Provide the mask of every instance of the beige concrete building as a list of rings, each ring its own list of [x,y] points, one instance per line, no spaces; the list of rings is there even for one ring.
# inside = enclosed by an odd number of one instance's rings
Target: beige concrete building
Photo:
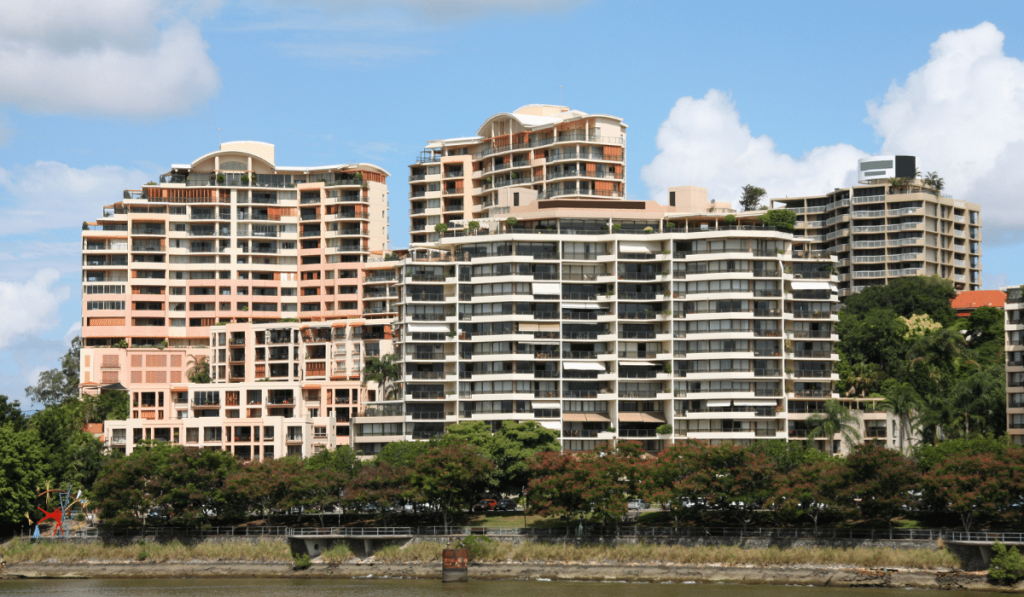
[[[474,136],[430,141],[410,169],[410,201],[411,243],[435,242],[440,236],[434,229],[444,223],[449,232],[465,229],[472,220],[481,223],[504,219],[510,208],[539,201],[540,207],[551,207],[578,199],[603,203],[625,198],[625,158],[626,126],[620,118],[603,115],[590,115],[564,106],[528,105],[509,113],[496,114],[483,123]]]
[[[354,422],[353,443],[365,453],[375,453],[389,442],[434,437],[458,421],[483,421],[495,427],[505,420],[534,421],[558,432],[564,450],[602,449],[619,440],[636,440],[652,453],[676,441],[695,440],[744,444],[766,439],[805,440],[808,420],[828,399],[836,398],[836,256],[806,249],[810,241],[795,233],[762,226],[757,213],[740,214],[736,226],[724,222],[724,214],[711,212],[702,189],[676,187],[676,202],[687,207],[699,204],[700,212],[683,212],[655,202],[579,198],[554,204],[539,197],[513,204],[502,217],[485,220],[474,234],[461,229],[414,247],[398,269],[399,315],[395,334],[403,364],[403,399],[370,404]],[[895,442],[887,416],[853,400],[867,441]]]
[[[953,281],[958,290],[979,290],[981,286],[981,218],[979,205],[956,199],[935,191],[919,179],[904,179],[896,186],[893,179],[873,177],[893,173],[886,169],[864,170],[893,162],[896,157],[911,160],[911,171],[913,158],[906,156],[882,156],[860,160],[862,184],[816,196],[778,198],[771,200],[774,207],[789,209],[797,214],[797,230],[810,238],[812,250],[826,251],[838,257],[839,289],[841,298],[872,285],[883,285],[895,278],[920,275],[937,275]]]
[[[1024,297],[1022,297],[1022,286],[1005,288],[1007,296],[1005,307],[1005,328],[1006,338],[1005,351],[1006,359],[1007,423],[1008,433],[1015,444],[1024,446]]]

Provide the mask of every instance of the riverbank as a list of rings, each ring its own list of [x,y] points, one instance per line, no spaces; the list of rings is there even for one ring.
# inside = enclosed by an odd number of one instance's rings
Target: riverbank
[[[1007,587],[989,584],[984,573],[930,570],[863,568],[836,566],[772,566],[768,567],[704,565],[596,565],[580,563],[490,563],[469,565],[470,581],[499,580],[546,581],[588,581],[654,583],[723,583],[815,586],[820,587],[873,587],[974,590],[996,592],[1024,592],[1024,587]],[[7,566],[7,577],[13,579],[143,579],[166,578],[285,578],[364,579],[371,578],[440,579],[440,563],[379,563],[370,561],[339,564],[315,563],[303,570],[295,570],[291,562],[193,562],[156,563],[136,562],[90,562],[71,564],[44,562],[26,562]]]

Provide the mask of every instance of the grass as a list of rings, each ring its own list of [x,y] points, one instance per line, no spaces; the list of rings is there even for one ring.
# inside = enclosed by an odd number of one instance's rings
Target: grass
[[[925,569],[960,568],[962,564],[954,555],[945,550],[874,548],[861,547],[845,549],[841,548],[815,547],[744,549],[737,546],[696,546],[692,547],[652,544],[594,545],[579,546],[568,544],[528,542],[516,545],[509,542],[478,542],[473,546],[471,560],[477,562],[505,562],[542,563],[684,565],[707,564],[769,566],[802,565],[848,565],[858,567],[891,567]],[[432,542],[417,542],[403,548],[388,547],[376,552],[376,559],[381,562],[426,563],[440,560],[443,546]]]
[[[352,550],[344,542],[337,542],[329,548],[321,552],[321,560],[325,563],[335,564],[347,562],[354,557]]]
[[[176,540],[167,543],[141,542],[120,546],[95,543],[66,542],[54,540],[27,541],[17,538],[0,546],[0,551],[8,563],[51,561],[61,563],[73,563],[91,561],[142,561],[159,563],[175,561],[236,561],[259,562],[288,562],[293,559],[287,541],[267,538],[251,542],[202,542],[190,547]]]

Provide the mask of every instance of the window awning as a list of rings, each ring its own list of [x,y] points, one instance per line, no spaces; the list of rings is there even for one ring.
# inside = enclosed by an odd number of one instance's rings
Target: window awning
[[[654,423],[658,422],[662,423],[666,422],[664,416],[658,413],[634,412],[620,412],[618,416],[620,422],[633,422]]]
[[[822,281],[793,281],[792,286],[793,290],[831,290],[832,285],[828,282]]]
[[[519,332],[559,332],[559,323],[540,323],[524,322],[519,324]]]
[[[604,308],[602,306],[597,304],[579,303],[562,303],[562,308],[575,309],[591,309],[595,310]]]
[[[320,390],[321,386],[318,384],[306,384],[302,385],[302,390]]]
[[[412,323],[408,325],[408,331],[411,333],[451,333],[451,330],[448,325],[442,324],[422,324]]]
[[[349,325],[349,327],[360,327],[364,325],[364,322],[360,322],[351,322]]]
[[[714,408],[729,407],[732,401],[730,400],[707,400],[707,408]]]
[[[340,328],[347,327],[347,322],[334,322],[336,323],[332,323],[332,328]]]
[[[534,400],[532,403],[532,409],[556,409],[560,408],[560,403],[556,401],[538,401]]]
[[[562,420],[568,422],[595,422],[610,423],[611,421],[606,415],[593,412],[588,412],[584,413],[580,412],[573,412],[569,413],[563,413]]]
[[[627,253],[650,253],[660,249],[660,243],[657,243],[657,249],[652,245],[632,243],[627,244],[623,242],[619,247],[620,252]]]
[[[657,366],[657,364],[655,363],[643,361],[622,361],[619,366]]]
[[[533,294],[552,295],[560,294],[561,290],[561,286],[559,283],[543,282],[534,282],[532,285]]]
[[[734,400],[733,403],[736,406],[775,406],[777,402],[773,399],[748,399],[746,400]]]
[[[562,427],[560,421],[548,421],[544,420],[539,422],[542,427],[553,430],[560,431]]]
[[[605,368],[602,364],[598,363],[565,362],[563,365],[564,370],[598,371],[604,372]]]
[[[189,391],[187,387],[173,387],[169,390],[172,392],[185,392]]]

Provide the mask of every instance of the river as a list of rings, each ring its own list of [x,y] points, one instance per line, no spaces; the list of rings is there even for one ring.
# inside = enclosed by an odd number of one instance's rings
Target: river
[[[826,588],[794,586],[719,584],[634,584],[615,582],[473,581],[466,584],[443,584],[439,581],[407,580],[218,579],[214,580],[8,580],[0,582],[0,596],[45,597],[191,597],[195,595],[206,597],[381,597],[523,597],[526,592],[531,597],[562,597],[579,595],[586,597],[687,597],[886,597],[906,596],[908,589]],[[975,591],[943,591],[943,597],[963,597]]]

